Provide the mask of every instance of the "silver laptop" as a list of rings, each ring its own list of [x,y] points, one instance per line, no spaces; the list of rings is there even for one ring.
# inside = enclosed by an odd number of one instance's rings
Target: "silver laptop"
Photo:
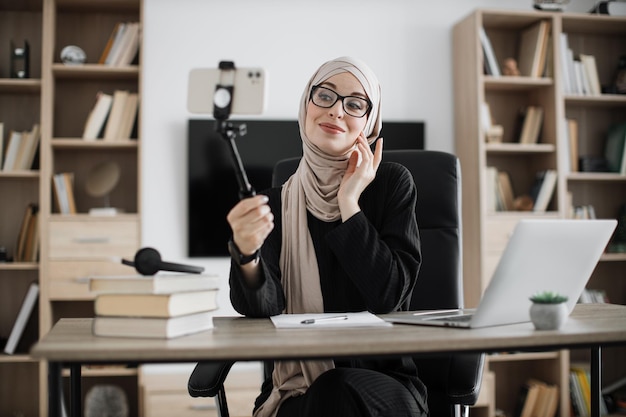
[[[567,306],[570,314],[574,307],[607,245],[617,224],[617,220],[525,219],[518,222],[487,288],[484,293],[480,302],[476,309],[455,310],[442,310],[428,313],[420,312],[395,316],[391,316],[386,320],[397,323],[474,328],[517,323],[530,321],[529,310],[531,303],[529,299],[534,293],[547,290],[558,292],[568,297]]]

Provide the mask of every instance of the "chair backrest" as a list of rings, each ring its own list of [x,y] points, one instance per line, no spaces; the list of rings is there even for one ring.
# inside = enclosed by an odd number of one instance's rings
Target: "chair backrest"
[[[421,240],[423,261],[410,304],[410,310],[428,309],[459,308],[463,307],[462,258],[461,253],[462,241],[461,230],[461,184],[460,165],[457,157],[446,152],[423,150],[384,150],[383,161],[398,163],[405,166],[412,174],[417,190],[418,196],[416,214]],[[290,158],[278,162],[275,167],[272,182],[275,186],[284,183],[297,168],[300,158]]]

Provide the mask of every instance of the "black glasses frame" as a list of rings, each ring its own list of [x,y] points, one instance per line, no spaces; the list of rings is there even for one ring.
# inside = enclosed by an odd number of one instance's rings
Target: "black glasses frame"
[[[313,104],[321,108],[332,108],[337,102],[337,101],[341,100],[342,106],[344,112],[352,117],[360,118],[364,117],[369,114],[372,107],[372,103],[368,98],[357,96],[343,96],[339,94],[335,91],[327,87],[320,85],[314,85],[311,90],[309,98]],[[350,113],[345,107],[345,98],[353,98],[363,100],[367,103],[367,108],[364,114],[360,116],[356,116]],[[331,105],[327,106],[322,106],[318,104],[313,101],[313,96],[316,90],[321,88],[327,90],[335,94],[337,98]]]

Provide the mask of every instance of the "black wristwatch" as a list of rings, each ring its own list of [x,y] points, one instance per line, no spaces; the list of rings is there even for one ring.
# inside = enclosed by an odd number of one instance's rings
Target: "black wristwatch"
[[[243,255],[237,246],[231,238],[228,242],[228,250],[233,260],[239,265],[244,265],[249,263],[259,258],[259,250],[256,250],[253,254],[247,255]]]

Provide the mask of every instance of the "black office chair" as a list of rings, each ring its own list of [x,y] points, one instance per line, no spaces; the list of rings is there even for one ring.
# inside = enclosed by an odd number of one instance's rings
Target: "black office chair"
[[[419,150],[392,150],[384,152],[383,161],[400,163],[410,170],[414,178],[418,193],[416,212],[422,246],[423,261],[410,304],[410,310],[463,308],[461,209],[461,172],[458,157],[444,152]],[[484,362],[484,354],[451,354],[414,358],[420,378],[428,388],[431,416],[468,416],[470,406],[476,403],[481,386]],[[188,391],[192,397],[216,397],[221,417],[229,417],[223,383],[233,363],[229,362],[199,362],[189,378]],[[299,157],[278,162],[274,170],[273,184],[280,185],[297,169]]]

